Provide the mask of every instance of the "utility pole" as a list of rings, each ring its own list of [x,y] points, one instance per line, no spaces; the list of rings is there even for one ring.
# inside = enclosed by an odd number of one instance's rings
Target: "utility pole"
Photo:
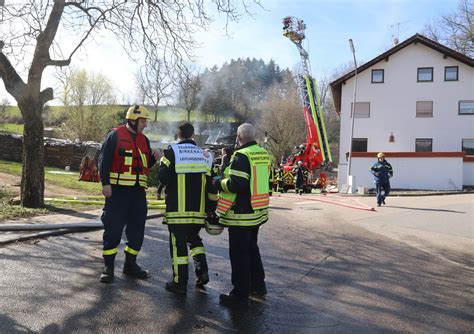
[[[349,39],[349,44],[351,51],[353,55],[355,74],[355,79],[353,95],[353,99],[351,109],[351,119],[350,136],[348,164],[347,179],[347,193],[353,193],[354,191],[353,186],[355,186],[354,178],[351,173],[352,151],[353,134],[355,115],[356,94],[357,82],[357,65],[354,45],[352,39]]]

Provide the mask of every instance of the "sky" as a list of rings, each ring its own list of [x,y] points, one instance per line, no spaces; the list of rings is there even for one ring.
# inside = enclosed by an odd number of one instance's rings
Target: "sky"
[[[358,64],[371,60],[392,46],[393,37],[397,36],[402,41],[423,30],[425,24],[445,14],[454,12],[458,4],[458,0],[282,0],[262,0],[263,9],[255,5],[251,7],[252,17],[243,17],[239,22],[230,24],[229,29],[230,36],[225,35],[223,17],[216,16],[208,31],[199,33],[195,36],[201,47],[194,52],[198,56],[196,64],[202,69],[206,67],[218,66],[237,58],[260,58],[267,62],[272,59],[282,68],[297,69],[300,63],[300,58],[296,46],[282,35],[282,17],[293,16],[299,19],[303,19],[306,24],[306,38],[302,45],[308,51],[313,76],[317,78],[323,76],[330,75],[343,66],[354,63],[348,41],[350,37],[354,42]],[[135,74],[139,66],[129,60],[117,43],[112,38],[104,39],[92,44],[71,63],[75,67],[103,73],[110,79],[116,88],[116,95],[120,101],[133,103],[136,95]],[[54,85],[53,71],[49,70],[45,74],[43,87]],[[2,84],[0,84],[0,100],[8,96]]]

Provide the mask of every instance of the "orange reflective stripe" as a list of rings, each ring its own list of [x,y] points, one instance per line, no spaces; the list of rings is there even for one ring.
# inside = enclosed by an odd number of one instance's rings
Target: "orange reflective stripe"
[[[232,205],[221,204],[220,203],[217,207],[221,209],[229,209]]]
[[[254,199],[267,198],[268,196],[268,194],[266,193],[264,194],[260,194],[252,195],[251,198]]]
[[[224,198],[220,197],[218,201],[220,202],[218,203],[225,203],[232,204],[232,201],[228,200]]]
[[[252,203],[269,202],[269,198],[261,198],[263,199],[259,199],[251,200]]]
[[[226,211],[231,208],[230,207],[230,206],[217,206],[217,209],[221,211]]]
[[[256,203],[255,204],[267,203],[267,204],[269,203],[269,199],[261,199],[263,200],[258,200],[252,201],[252,204]]]

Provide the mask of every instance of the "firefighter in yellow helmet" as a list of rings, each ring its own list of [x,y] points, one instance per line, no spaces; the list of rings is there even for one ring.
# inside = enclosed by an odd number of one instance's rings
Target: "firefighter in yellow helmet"
[[[103,142],[99,158],[99,169],[102,186],[102,193],[105,197],[105,204],[101,218],[104,225],[103,244],[103,255],[105,267],[100,277],[100,283],[112,283],[114,276],[114,267],[115,259],[121,239],[124,227],[127,240],[125,251],[125,261],[123,273],[134,278],[144,279],[149,277],[149,272],[141,268],[136,262],[136,258],[142,246],[147,212],[146,194],[145,190],[147,186],[147,177],[149,170],[160,156],[159,152],[151,149],[149,140],[143,133],[149,118],[149,114],[146,107],[136,105],[129,108],[126,115],[127,124],[119,126],[111,131]]]
[[[393,170],[391,164],[385,160],[385,154],[381,151],[377,156],[378,161],[372,165],[369,171],[374,177],[374,181],[376,189],[377,205],[380,207],[383,203],[385,206],[385,198],[389,195],[390,189],[390,178],[393,177]]]

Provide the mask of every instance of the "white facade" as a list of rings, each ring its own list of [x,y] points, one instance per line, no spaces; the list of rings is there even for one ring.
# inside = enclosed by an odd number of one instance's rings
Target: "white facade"
[[[420,43],[412,42],[381,60],[362,70],[357,76],[357,102],[370,102],[370,118],[354,118],[353,138],[367,138],[367,152],[374,152],[373,157],[354,154],[351,165],[351,174],[355,179],[354,187],[360,186],[373,187],[373,176],[367,171],[376,160],[376,152],[385,152],[394,170],[394,176],[391,181],[392,188],[408,189],[459,190],[464,186],[474,185],[474,159],[466,159],[461,152],[463,139],[474,139],[474,115],[459,115],[458,108],[459,101],[474,101],[474,67],[470,64],[454,59],[431,47]],[[340,189],[347,181],[347,163],[346,154],[349,150],[350,139],[351,113],[355,77],[351,76],[340,87],[340,106],[341,128],[338,183]],[[415,154],[415,141],[418,137],[432,139],[432,148],[433,154],[429,157]],[[433,117],[416,117],[416,101],[433,101]],[[417,68],[433,67],[433,82],[417,82]],[[446,66],[458,66],[458,81],[445,81],[445,70]],[[372,69],[384,69],[384,83],[371,83]],[[460,152],[457,156],[449,155],[444,152]],[[388,140],[393,133],[394,143]],[[390,157],[391,152],[395,153]]]

